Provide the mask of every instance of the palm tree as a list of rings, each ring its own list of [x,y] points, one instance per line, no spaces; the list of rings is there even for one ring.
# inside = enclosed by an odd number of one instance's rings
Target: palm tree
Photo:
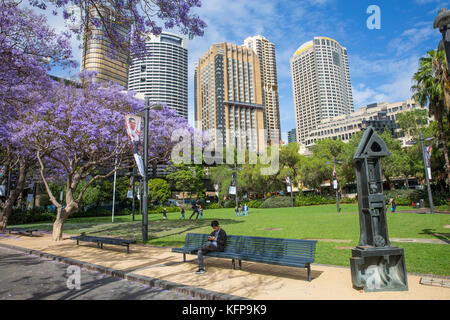
[[[432,50],[427,53],[427,56],[421,58],[418,72],[415,73],[413,79],[414,83],[412,87],[414,94],[413,96],[416,101],[422,105],[428,105],[430,116],[434,116],[439,125],[439,139],[443,148],[447,174],[448,183],[450,186],[450,164],[447,143],[447,139],[444,127],[444,119],[446,116],[449,121],[449,110],[446,99],[447,95],[445,85],[448,80],[449,76],[445,52]]]

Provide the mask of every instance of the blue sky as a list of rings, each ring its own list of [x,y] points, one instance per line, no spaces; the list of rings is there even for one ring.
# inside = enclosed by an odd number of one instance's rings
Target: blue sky
[[[417,69],[419,58],[429,50],[436,49],[442,35],[432,27],[439,8],[450,7],[449,1],[433,0],[412,0],[408,1],[392,0],[273,0],[269,1],[255,0],[203,0],[203,6],[194,11],[209,24],[204,36],[189,41],[189,120],[193,124],[193,83],[194,65],[212,44],[226,41],[241,45],[246,37],[261,34],[276,45],[280,102],[281,128],[284,133],[295,127],[291,77],[290,72],[290,58],[299,46],[317,36],[325,36],[333,38],[348,49],[351,81],[356,109],[373,102],[395,102],[410,98],[411,77]],[[381,30],[369,30],[365,24],[369,16],[366,11],[370,5],[378,5],[381,10]],[[65,27],[62,18],[48,15],[51,19],[50,23],[60,30]],[[68,77],[77,71],[54,70],[54,74]],[[78,44],[74,41],[74,56],[79,60],[80,54]]]

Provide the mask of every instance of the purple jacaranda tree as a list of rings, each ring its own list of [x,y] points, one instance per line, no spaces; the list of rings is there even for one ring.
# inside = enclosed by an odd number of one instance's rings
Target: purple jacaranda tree
[[[35,150],[40,169],[41,178],[51,201],[57,208],[57,215],[53,227],[53,240],[61,241],[64,222],[70,215],[78,210],[84,193],[94,181],[111,176],[115,171],[133,166],[133,151],[125,131],[124,115],[136,113],[144,107],[144,101],[136,99],[133,92],[123,92],[121,87],[112,83],[100,84],[92,82],[92,75],[86,72],[81,75],[83,87],[77,88],[61,84],[54,90],[51,98],[36,109],[28,113],[23,127],[17,136],[27,141],[28,150]],[[149,154],[149,162],[158,161],[168,161],[171,149],[175,143],[171,141],[172,131],[181,128],[190,130],[186,120],[176,115],[175,111],[166,107],[160,111],[150,111]],[[56,198],[48,184],[57,175],[65,179],[65,208]]]
[[[46,71],[56,64],[63,65],[74,65],[71,55],[69,38],[68,34],[57,35],[48,25],[44,16],[34,14],[30,9],[21,9],[15,2],[0,0],[0,165],[5,166],[5,173],[0,183],[5,185],[12,171],[11,190],[7,196],[0,200],[0,231],[5,228],[9,216],[19,196],[23,191],[30,176],[30,172],[37,163],[34,152],[24,147],[23,142],[19,139],[17,134],[23,126],[23,116],[37,105],[48,99],[49,90],[52,86],[52,81]]]
[[[45,10],[50,3],[55,9],[52,14],[61,13],[68,23],[72,31],[76,33],[79,39],[101,37],[105,36],[92,31],[100,28],[109,40],[112,54],[119,52],[131,52],[138,55],[145,51],[145,37],[149,34],[159,35],[163,28],[170,29],[176,27],[184,34],[191,38],[195,36],[202,36],[207,24],[191,11],[195,8],[201,6],[201,0],[28,0],[30,5]],[[122,28],[117,28],[118,24]]]

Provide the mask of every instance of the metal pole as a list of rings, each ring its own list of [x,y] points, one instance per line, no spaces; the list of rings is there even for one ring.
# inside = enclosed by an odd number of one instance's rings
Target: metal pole
[[[8,198],[10,194],[11,182],[11,173],[12,169],[9,165],[8,173],[7,188],[6,195]]]
[[[132,203],[132,221],[135,221],[135,168],[133,168],[133,172],[132,189],[133,196]]]
[[[234,165],[235,173],[235,192],[236,190],[235,199],[236,207],[238,207],[239,206],[238,191],[237,175],[237,151],[238,153],[237,144],[237,136],[235,133],[235,140],[236,154],[235,167]]]
[[[429,200],[430,206],[430,213],[433,214],[434,212],[434,206],[433,202],[431,188],[428,173],[427,167],[427,163],[425,153],[423,141],[423,136],[421,132],[420,136],[420,140],[422,153],[422,159],[424,164],[425,174],[427,186]]]
[[[333,177],[335,179],[336,183],[335,189],[336,191],[336,198],[337,208],[337,212],[340,213],[339,198],[339,194],[337,180],[337,175]],[[336,170],[336,158],[334,155],[333,160],[334,170]]]
[[[37,185],[36,181],[35,183],[34,181],[33,188],[33,200],[32,209],[31,222],[34,223],[35,210],[36,204]]]
[[[117,174],[117,160],[118,162],[117,155],[117,151],[119,140],[119,135],[117,135],[116,144],[116,150],[115,165],[114,180],[113,195],[112,212],[112,221],[114,224],[115,206],[116,188]]]
[[[149,97],[146,97],[145,102],[145,106],[146,106],[145,110],[144,125],[144,166],[143,189],[143,199],[142,206],[143,204],[142,229],[142,238],[145,243],[148,239],[148,145],[149,123]]]
[[[139,215],[143,214],[142,213],[142,184],[140,180],[139,184],[139,188],[138,191],[140,196],[139,199]]]
[[[291,192],[291,199],[292,207],[294,207],[294,201],[293,190],[292,185],[291,174],[289,177],[290,188],[291,190],[290,194]]]

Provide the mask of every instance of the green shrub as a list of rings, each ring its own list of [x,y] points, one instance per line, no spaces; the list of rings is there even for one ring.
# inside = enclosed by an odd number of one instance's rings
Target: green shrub
[[[353,198],[343,197],[339,199],[340,203],[347,204],[357,204],[358,202],[356,198]]]
[[[282,196],[278,196],[276,197],[272,197],[267,199],[262,203],[261,208],[276,208],[291,207],[292,205],[291,198],[289,197]]]
[[[206,204],[204,207],[204,209],[219,209],[219,207],[218,203],[209,203],[210,204]]]
[[[264,201],[260,200],[250,200],[247,204],[249,208],[261,208],[262,205]]]
[[[297,195],[295,199],[295,206],[308,206],[317,205],[332,204],[336,203],[336,198],[331,196],[311,195],[305,196],[301,195]]]
[[[426,189],[421,190],[419,189],[411,189],[407,190],[385,190],[384,193],[387,204],[392,197],[398,205],[412,206],[412,202],[418,202],[422,199],[424,200],[427,206],[429,206],[428,194]],[[433,202],[435,206],[446,205],[449,201],[449,195],[446,193],[433,192]]]
[[[236,204],[235,200],[227,200],[223,202],[223,207],[226,208],[235,208]]]
[[[158,207],[154,207],[150,209],[149,209],[148,213],[151,214],[162,214],[164,210],[165,207],[167,211],[167,213],[177,212],[180,212],[181,210],[181,208],[177,207],[172,207],[166,206],[168,207],[160,206]]]
[[[32,210],[27,210],[23,212],[19,209],[13,211],[9,216],[7,224],[12,225],[27,224],[35,222],[54,222],[56,215],[50,211],[44,210],[35,210],[33,218]]]

